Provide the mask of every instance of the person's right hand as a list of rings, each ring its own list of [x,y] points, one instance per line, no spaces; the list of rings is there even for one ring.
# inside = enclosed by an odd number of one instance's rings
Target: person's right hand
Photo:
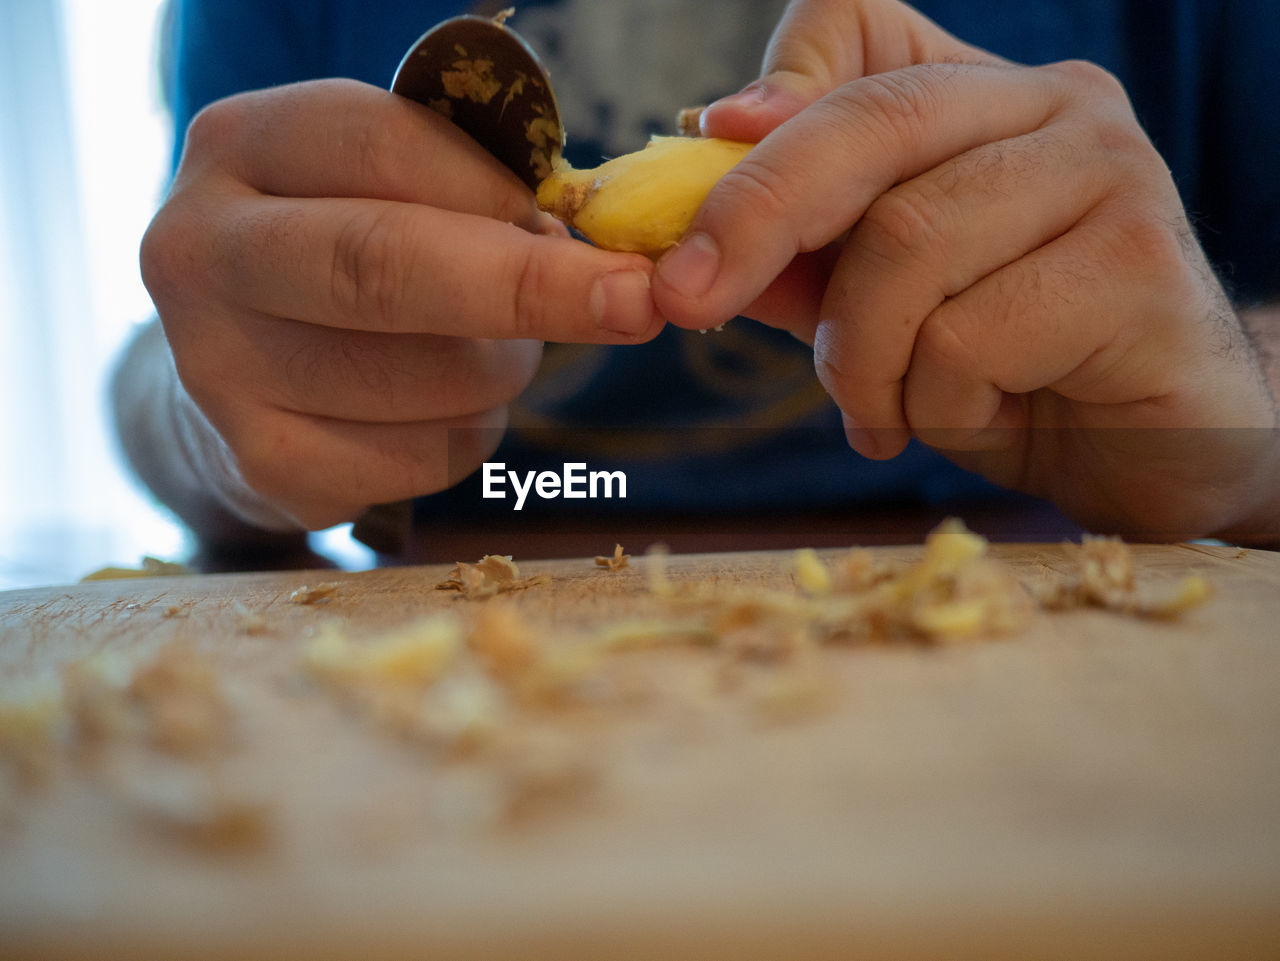
[[[245,482],[268,503],[310,530],[353,519],[369,505],[439,491],[463,478],[491,454],[506,423],[506,406],[532,379],[544,340],[592,343],[637,343],[653,337],[661,326],[648,294],[653,263],[640,255],[603,252],[574,240],[537,208],[532,195],[513,174],[445,119],[417,104],[363,83],[336,80],[310,82],[235,96],[207,107],[192,123],[172,190],[142,241],[143,277],[158,309],[183,385],[230,448]]]

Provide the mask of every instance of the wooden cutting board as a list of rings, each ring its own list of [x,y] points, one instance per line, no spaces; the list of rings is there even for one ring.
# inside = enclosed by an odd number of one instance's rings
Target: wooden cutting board
[[[691,643],[617,654],[591,690],[566,707],[521,714],[498,742],[468,754],[415,735],[319,682],[301,664],[307,643],[331,623],[355,643],[444,610],[469,623],[490,604],[505,603],[536,632],[564,637],[611,619],[655,616],[643,562],[613,573],[584,560],[528,563],[520,575],[550,574],[550,582],[481,602],[433,589],[449,569],[421,567],[320,575],[338,586],[313,604],[298,603],[292,592],[318,581],[315,572],[142,579],[0,594],[0,674],[7,697],[56,683],[62,666],[100,653],[137,666],[176,642],[211,666],[230,707],[232,742],[198,762],[133,742],[92,755],[57,745],[43,777],[7,780],[0,802],[0,957],[543,958],[1280,958],[1280,554],[1188,545],[1134,548],[1141,577],[1158,588],[1197,572],[1215,584],[1215,599],[1173,622],[1142,620],[1091,609],[1040,615],[1017,636],[937,646],[916,643],[827,645],[797,665]],[[760,591],[790,585],[786,554],[674,556],[671,578]],[[1068,569],[1060,546],[996,545],[992,551],[1030,581]],[[911,561],[920,548],[876,549],[881,561]]]

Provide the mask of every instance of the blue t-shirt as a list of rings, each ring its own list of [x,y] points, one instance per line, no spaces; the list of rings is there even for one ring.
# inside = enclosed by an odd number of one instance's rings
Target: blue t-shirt
[[[741,319],[714,336],[669,329],[649,344],[621,349],[550,344],[540,377],[512,410],[513,427],[498,457],[516,466],[577,460],[627,469],[629,509],[742,510],[779,506],[825,508],[908,499],[927,503],[994,490],[917,443],[888,463],[867,461],[846,448],[837,413],[814,379],[810,350],[787,335]],[[1126,87],[1141,122],[1171,169],[1210,260],[1240,304],[1280,299],[1280,83],[1273,60],[1280,47],[1280,4],[1265,0],[925,0],[914,5],[961,39],[1027,65],[1066,59],[1090,59],[1115,73]],[[569,158],[580,165],[640,146],[649,132],[668,132],[678,107],[711,101],[751,80],[783,0],[555,0],[522,4],[511,22],[542,56],[554,81],[569,137]],[[447,0],[369,3],[359,0],[179,0],[172,25],[169,95],[179,132],[203,105],[231,93],[305,79],[344,76],[387,87],[405,50],[434,23],[470,8]],[[481,509],[474,478],[448,498],[425,499],[424,513]]]

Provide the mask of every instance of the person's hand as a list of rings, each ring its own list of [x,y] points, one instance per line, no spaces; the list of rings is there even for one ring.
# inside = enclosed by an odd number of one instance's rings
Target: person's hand
[[[575,241],[536,207],[532,195],[512,174],[446,120],[413,102],[353,81],[318,81],[236,96],[207,107],[192,123],[172,191],[143,240],[142,266],[185,388],[227,443],[248,486],[300,525],[313,530],[351,519],[368,506],[444,489],[475,469],[495,448],[506,421],[506,405],[530,382],[539,361],[542,340],[630,344],[652,337],[661,326],[648,292],[652,265],[645,257],[599,251]]]
[[[762,141],[710,194],[683,242],[660,261],[654,280],[655,303],[665,320],[704,329],[741,313],[791,331],[814,346],[816,373],[844,414],[850,444],[869,458],[893,457],[913,435],[1002,484],[1048,497],[1084,524],[1167,537],[1268,528],[1277,535],[1277,411],[1249,339],[1196,243],[1167,168],[1140,127],[1117,80],[1096,66],[1076,62],[1032,68],[1010,64],[960,42],[897,0],[796,0],[770,42],[763,79],[703,111],[704,134]]]

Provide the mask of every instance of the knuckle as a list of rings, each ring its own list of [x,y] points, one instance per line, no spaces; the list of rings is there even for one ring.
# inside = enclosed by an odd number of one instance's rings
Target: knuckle
[[[1164,166],[1149,139],[1138,123],[1132,112],[1126,109],[1123,113],[1115,112],[1097,118],[1093,124],[1093,137],[1099,151],[1105,156],[1123,158],[1121,162],[1139,165],[1145,175],[1148,170],[1153,173],[1163,170]]]
[[[221,197],[213,196],[192,186],[178,186],[152,217],[140,241],[138,252],[140,273],[144,284],[159,308],[171,301],[190,300],[197,291],[205,291],[216,274],[227,266],[235,251],[233,227],[236,215]]]
[[[440,156],[439,137],[417,136],[417,127],[399,122],[396,114],[387,112],[381,102],[364,103],[366,91],[360,90],[361,98],[352,103],[340,119],[342,125],[340,149],[342,160],[353,172],[355,182],[365,185],[364,196],[401,200],[420,199],[424,187],[421,172],[442,169],[446,160]],[[423,111],[437,117],[433,111]]]
[[[1194,242],[1184,218],[1174,221],[1161,217],[1145,206],[1132,204],[1115,207],[1107,221],[1111,238],[1111,250],[1105,256],[1114,256],[1134,270],[1151,278],[1157,283],[1164,282],[1184,268],[1194,247]]]
[[[942,243],[944,208],[942,201],[921,185],[911,187],[901,187],[882,195],[873,202],[855,228],[863,242],[885,259],[894,263],[918,261]]]
[[[385,196],[392,192],[396,186],[394,172],[388,169],[387,158],[396,154],[390,142],[387,125],[367,122],[362,117],[350,125],[346,133],[346,152],[350,158],[350,163],[355,173],[356,182],[368,185],[367,194],[371,196]],[[433,169],[425,164],[423,169]]]
[[[556,301],[551,293],[555,268],[546,257],[539,254],[539,244],[516,244],[507,251],[507,266],[504,275],[511,278],[510,302],[507,308],[510,322],[509,330],[511,338],[542,340],[546,334],[546,305]]]
[[[197,112],[190,122],[185,133],[183,151],[183,162],[223,153],[232,144],[238,141],[248,119],[245,103],[246,95],[238,95],[221,99],[207,105]]]
[[[396,207],[380,207],[372,212],[362,211],[352,216],[338,232],[334,242],[330,272],[332,302],[342,315],[353,320],[359,327],[396,333],[399,327],[400,309],[413,276],[413,260],[410,253],[414,248],[412,228]]]
[[[1075,313],[1087,305],[1105,280],[1097,264],[1079,258],[1048,262],[1031,257],[1025,257],[993,274],[989,288],[981,299],[961,296],[943,303],[948,315],[947,321],[960,345],[990,344],[1019,330],[1017,317],[1031,315],[1039,317],[1041,334],[1051,335]],[[1035,347],[1029,342],[1005,342],[1005,349],[1018,351]],[[1024,327],[1022,337],[1028,336]]]
[[[864,111],[870,107],[874,116],[885,130],[887,138],[906,143],[915,143],[924,131],[931,128],[940,113],[942,100],[942,87],[960,66],[951,64],[922,64],[872,75],[853,82],[846,88],[850,95],[839,99],[849,108],[857,107]]]
[[[180,217],[173,207],[167,205],[157,213],[145,231],[139,247],[139,264],[143,283],[158,308],[171,298],[178,282],[190,266],[185,240],[187,233],[180,222]]]
[[[950,298],[938,306],[923,322],[917,336],[915,351],[917,357],[944,369],[972,369],[975,358],[972,346],[975,318],[963,298]]]
[[[717,186],[722,196],[732,196],[741,204],[759,213],[762,217],[772,220],[781,218],[793,204],[786,188],[787,178],[766,161],[749,155],[724,174]]]
[[[751,225],[769,224],[772,231],[784,231],[791,235],[787,238],[797,252],[814,250],[826,241],[811,230],[812,223],[798,222],[796,212],[805,206],[794,193],[791,177],[773,161],[749,155],[721,177],[697,216],[695,222],[716,218],[716,211],[724,211],[727,215],[722,222],[726,228],[748,232],[757,229]],[[703,211],[710,211],[710,217]]]
[[[1058,132],[1041,128],[1026,133],[1012,140],[992,142],[959,155],[948,166],[950,176],[939,185],[948,198],[965,190],[978,190],[983,197],[1006,198],[1010,191],[1025,186],[1034,186],[1043,176],[1050,165],[1060,168],[1077,166],[1083,162],[1080,149],[1073,139]]]
[[[1127,101],[1126,91],[1117,76],[1101,66],[1091,61],[1077,59],[1063,61],[1047,65],[1043,69],[1060,77],[1066,84],[1072,88],[1088,92],[1091,97],[1121,98]]]

